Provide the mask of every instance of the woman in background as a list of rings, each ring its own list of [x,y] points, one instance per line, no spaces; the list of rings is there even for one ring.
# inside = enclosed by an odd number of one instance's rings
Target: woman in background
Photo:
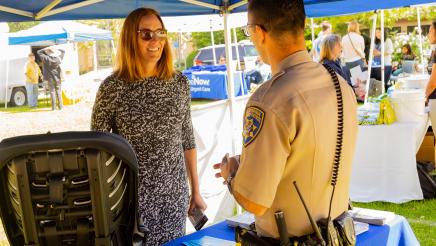
[[[321,44],[320,57],[320,63],[327,65],[333,69],[348,82],[349,85],[352,86],[351,80],[347,73],[344,72],[341,66],[340,57],[342,53],[342,47],[340,35],[332,34],[325,37]]]
[[[392,71],[392,55],[394,51],[393,46],[392,40],[388,37],[388,33],[386,28],[384,34],[384,78],[385,88],[387,88],[389,84],[388,83],[390,79]],[[382,47],[381,36],[381,32],[378,28],[375,33],[376,37],[375,42],[374,57],[374,61],[381,65],[381,54]],[[378,79],[376,80],[381,80],[381,76],[379,74],[375,74],[374,78]]]
[[[396,76],[397,76],[403,72],[403,65],[405,61],[414,61],[416,57],[413,53],[412,49],[410,45],[411,44],[404,44],[401,49],[401,56],[400,61],[397,68],[393,71],[393,75]]]
[[[127,139],[136,151],[139,165],[138,180],[138,195],[139,215],[145,219],[144,224],[148,232],[146,245],[161,245],[171,240],[184,235],[187,213],[192,214],[195,209],[206,210],[206,205],[200,194],[199,183],[197,172],[197,156],[190,110],[190,87],[188,79],[179,72],[174,71],[171,51],[165,28],[159,13],[152,9],[146,8],[139,8],[130,13],[125,20],[121,33],[117,54],[117,63],[113,74],[104,80],[99,89],[93,110],[91,124],[92,130],[101,131],[111,131],[118,134]],[[189,196],[188,179],[191,187],[191,196]]]
[[[355,21],[351,21],[348,26],[348,33],[342,37],[342,43],[343,53],[342,55],[346,66],[348,70],[360,65],[361,70],[364,70],[366,60],[364,51],[365,47],[364,38],[360,35],[359,24]]]
[[[341,65],[340,57],[342,52],[341,40],[340,35],[332,34],[325,37],[321,44],[320,59],[320,63],[328,66],[332,68],[338,74],[344,78],[353,89],[355,93],[358,100],[364,99],[365,94],[365,90],[360,80],[358,78],[355,82],[355,85],[352,84],[350,76],[344,70]]]

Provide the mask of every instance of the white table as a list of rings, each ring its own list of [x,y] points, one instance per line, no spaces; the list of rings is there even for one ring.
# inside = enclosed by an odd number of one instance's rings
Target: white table
[[[385,201],[396,203],[401,203],[413,200],[420,200],[424,198],[420,186],[416,165],[416,154],[421,144],[426,132],[428,125],[428,116],[424,115],[415,122],[407,123],[394,123],[390,125],[360,126],[357,139],[356,150],[353,162],[352,174],[350,184],[350,197],[352,201],[361,202]]]

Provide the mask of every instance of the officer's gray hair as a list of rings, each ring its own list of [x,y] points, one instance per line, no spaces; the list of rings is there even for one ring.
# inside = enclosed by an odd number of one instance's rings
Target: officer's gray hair
[[[333,57],[332,53],[336,45],[341,43],[341,37],[338,35],[334,34],[330,34],[324,38],[321,44],[320,57],[320,62],[324,61],[325,60],[333,60],[334,57]]]

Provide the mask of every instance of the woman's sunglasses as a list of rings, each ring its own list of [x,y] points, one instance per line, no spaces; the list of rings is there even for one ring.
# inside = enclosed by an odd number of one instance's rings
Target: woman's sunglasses
[[[145,41],[149,41],[156,37],[157,39],[162,40],[166,38],[167,36],[167,31],[165,30],[159,30],[153,31],[146,29],[141,29],[137,31],[139,33],[139,37],[143,40]]]

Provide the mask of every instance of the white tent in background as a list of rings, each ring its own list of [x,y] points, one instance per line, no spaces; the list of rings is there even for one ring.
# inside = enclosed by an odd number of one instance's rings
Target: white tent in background
[[[204,15],[186,16],[164,17],[162,18],[164,22],[166,29],[170,32],[200,32],[217,31],[224,30],[224,22],[222,16],[216,15]],[[241,13],[235,13],[229,15],[229,27],[232,28],[244,26],[247,24],[247,15],[246,11]]]
[[[184,32],[211,32],[212,47],[215,43],[213,31],[220,31],[224,30],[224,21],[222,17],[216,14],[214,15],[204,15],[188,16],[166,17],[162,17],[166,29],[170,32],[176,32],[180,34]],[[237,44],[235,28],[245,26],[247,23],[247,15],[246,11],[241,13],[235,13],[229,15],[229,28],[234,28],[234,40]],[[216,63],[216,58],[215,49],[213,49],[213,53],[214,63]],[[236,51],[237,58],[239,58],[239,52],[237,48]],[[239,59],[237,59],[238,63],[239,65]]]

